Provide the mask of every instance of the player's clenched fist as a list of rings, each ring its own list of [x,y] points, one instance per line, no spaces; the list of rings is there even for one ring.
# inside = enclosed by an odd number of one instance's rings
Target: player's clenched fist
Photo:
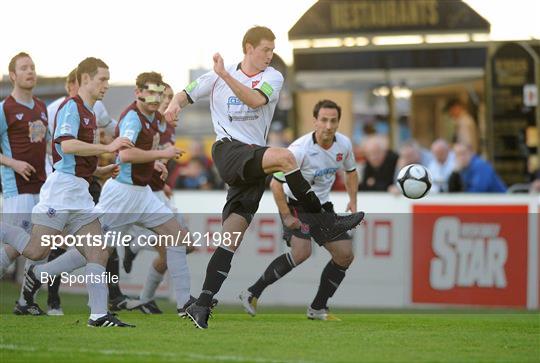
[[[177,100],[173,98],[173,99],[165,111],[164,116],[166,121],[173,126],[177,126],[176,125],[178,119],[178,115],[181,110],[181,108]]]
[[[224,61],[222,57],[219,53],[215,53],[213,56],[214,68],[215,73],[219,76],[221,77],[226,73],[224,65]]]
[[[163,150],[163,158],[168,159],[169,159],[177,158],[181,156],[186,152],[182,150],[177,148],[176,147],[171,145]]]

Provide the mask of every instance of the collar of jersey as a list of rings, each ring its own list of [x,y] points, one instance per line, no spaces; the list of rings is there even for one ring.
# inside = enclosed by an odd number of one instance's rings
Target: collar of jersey
[[[312,132],[312,140],[314,144],[318,144],[316,139],[315,132]],[[334,136],[333,141],[334,144],[337,141],[336,136]],[[330,148],[326,149],[319,145],[322,149],[327,150],[329,150],[333,145],[333,143],[331,147],[330,145]]]
[[[251,78],[252,78],[261,73],[265,71],[261,71],[252,75],[249,75],[242,70],[241,66],[241,62],[239,63],[238,64],[236,69],[238,72],[238,70],[242,72],[246,77]]]

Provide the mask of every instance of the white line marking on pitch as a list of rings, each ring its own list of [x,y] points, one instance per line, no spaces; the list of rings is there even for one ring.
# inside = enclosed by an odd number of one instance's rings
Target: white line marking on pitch
[[[94,350],[86,349],[82,349],[74,350],[51,347],[44,349],[28,346],[21,346],[10,344],[0,344],[0,350],[7,350],[33,352],[43,351],[63,353],[96,353],[106,355],[121,355],[144,356],[155,356],[168,359],[176,359],[183,357],[192,360],[206,361],[210,360],[226,362],[244,362],[267,363],[317,363],[313,361],[297,360],[279,360],[259,358],[244,357],[240,356],[215,355],[208,355],[192,353],[184,353],[137,351],[129,351],[109,349]]]

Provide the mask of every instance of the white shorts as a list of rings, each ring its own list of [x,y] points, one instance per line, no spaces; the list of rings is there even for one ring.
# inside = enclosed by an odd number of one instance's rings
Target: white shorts
[[[175,214],[175,217],[179,223],[183,228],[186,228],[186,224],[184,219],[181,214],[177,213],[177,209],[172,205],[171,200],[167,197],[163,191],[152,191],[156,198],[163,202],[165,206],[171,210],[171,212]],[[148,237],[152,235],[157,235],[153,231],[138,225],[131,225],[125,232],[133,236],[144,236]]]
[[[39,199],[39,203],[32,209],[32,224],[41,225],[52,228],[58,231],[63,231],[68,234],[73,234],[86,225],[92,222],[99,217],[94,210],[94,203],[88,189],[89,185],[85,179],[69,174],[58,171],[54,171],[47,179],[40,192]]]
[[[3,221],[8,224],[23,228],[27,233],[31,232],[32,211],[34,207],[39,201],[39,194],[20,194],[5,198],[4,198],[2,207]]]
[[[113,179],[109,179],[104,185],[101,194],[99,203],[95,207],[96,213],[100,215],[100,220],[102,224],[104,231],[113,230],[125,230],[132,225],[138,225],[147,228],[152,228],[160,225],[168,221],[174,217],[171,210],[160,200],[155,196],[149,186],[140,186],[127,184],[119,182]]]

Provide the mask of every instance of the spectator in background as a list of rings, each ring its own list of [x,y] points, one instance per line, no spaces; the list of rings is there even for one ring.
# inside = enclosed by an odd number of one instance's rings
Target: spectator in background
[[[418,143],[412,139],[402,145],[399,150],[399,155],[394,173],[393,183],[388,187],[388,191],[397,195],[400,191],[395,184],[396,179],[399,172],[403,167],[412,164],[420,164],[426,166],[428,165],[425,163],[432,159],[431,155],[425,157],[425,162],[422,157],[423,156],[422,149]]]
[[[389,150],[386,138],[378,135],[368,136],[364,143],[363,150],[366,160],[366,164],[362,174],[359,186],[359,191],[387,191],[394,181],[394,172],[396,167],[398,156],[395,152]]]
[[[204,145],[200,140],[193,140],[190,145],[188,154],[189,160],[182,163],[178,163],[172,173],[169,174],[168,184],[172,186],[176,189],[221,189],[223,185],[217,176],[211,159],[205,154]]]
[[[476,155],[471,146],[458,143],[454,145],[456,171],[451,175],[449,183],[450,191],[457,191],[481,193],[502,193],[506,191],[506,187],[504,183],[496,173],[492,166],[487,161],[483,160],[480,156]]]
[[[451,143],[458,143],[466,145],[470,145],[474,153],[479,152],[478,145],[478,137],[477,126],[472,116],[468,112],[464,104],[461,100],[454,98],[447,103],[445,110],[448,114],[452,122],[448,125],[447,138]]]
[[[209,168],[207,168],[206,162],[202,157],[197,156],[191,158],[187,164],[181,168],[180,172],[175,182],[175,189],[193,189],[208,190],[214,188],[215,182],[213,174]]]
[[[435,193],[448,192],[448,181],[455,167],[455,153],[450,148],[449,144],[443,139],[436,139],[431,146],[431,151],[434,157],[427,167],[432,177],[433,184],[432,185],[431,192]]]
[[[423,163],[421,150],[418,144],[413,140],[409,140],[400,147],[398,160],[396,166],[395,174],[396,176],[400,169],[407,165],[414,164],[418,164],[427,165]]]

